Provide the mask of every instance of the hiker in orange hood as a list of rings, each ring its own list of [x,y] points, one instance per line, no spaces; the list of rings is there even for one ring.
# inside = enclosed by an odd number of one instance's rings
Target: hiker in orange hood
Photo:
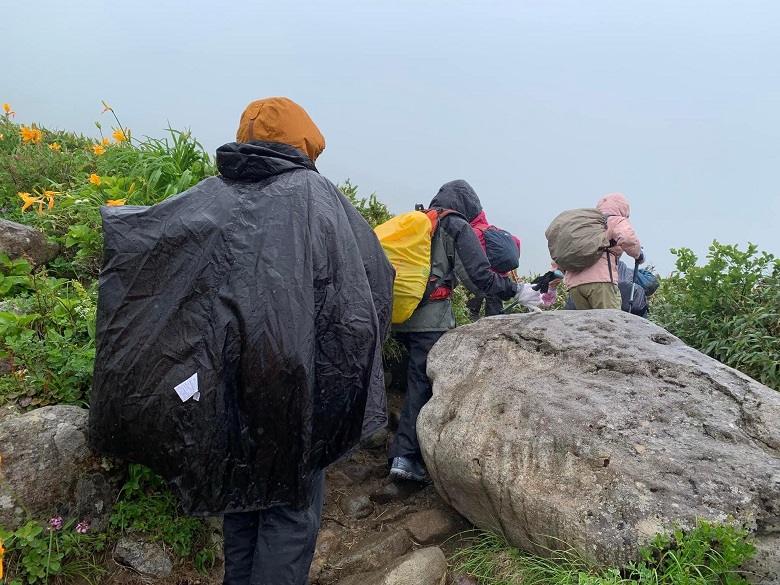
[[[276,97],[250,103],[241,117],[236,141],[217,148],[218,177],[210,177],[184,193],[148,208],[103,208],[106,264],[101,272],[98,315],[98,343],[90,415],[90,442],[98,451],[148,466],[167,479],[187,512],[199,515],[224,514],[225,585],[305,585],[323,512],[324,470],[386,424],[386,401],[380,348],[389,330],[394,273],[372,229],[336,186],[318,173],[314,162],[326,146],[323,136],[303,108],[288,99]],[[194,378],[194,390],[177,396],[178,388]]]

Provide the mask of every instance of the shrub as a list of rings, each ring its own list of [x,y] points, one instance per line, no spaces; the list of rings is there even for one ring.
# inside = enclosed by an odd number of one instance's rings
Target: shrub
[[[0,285],[0,299],[4,299],[0,312],[0,357],[9,358],[11,374],[0,377],[0,404],[13,403],[25,408],[55,404],[87,405],[91,388],[95,346],[94,342],[95,330],[96,287],[87,290],[77,281],[48,276],[45,269],[33,271],[24,260],[9,261],[7,256],[0,255],[0,273],[4,273]]]
[[[660,289],[652,298],[651,319],[691,346],[775,389],[780,391],[780,260],[765,252],[758,253],[756,245],[750,244],[744,253],[736,246],[722,245],[715,241],[709,248],[706,265],[696,266],[698,258],[687,248],[673,249],[672,253],[677,254],[676,270],[662,282]]]
[[[450,560],[456,571],[476,577],[479,585],[535,585],[539,584],[572,585],[632,585],[636,584],[675,585],[749,585],[740,566],[753,557],[755,548],[745,527],[731,523],[713,523],[700,519],[692,530],[685,531],[675,526],[669,534],[659,534],[646,546],[640,549],[639,560],[621,568],[600,568],[582,559],[573,549],[551,550],[544,557],[513,548],[500,536],[485,532],[474,537],[470,545],[457,551]]]

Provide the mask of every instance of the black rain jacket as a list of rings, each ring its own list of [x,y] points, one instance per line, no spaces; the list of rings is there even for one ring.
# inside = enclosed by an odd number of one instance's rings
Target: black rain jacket
[[[97,451],[148,466],[168,480],[187,513],[208,514],[259,509],[281,503],[300,508],[309,505],[312,481],[320,471],[387,423],[381,348],[391,316],[393,271],[371,228],[338,189],[318,173],[313,163],[298,149],[284,144],[255,141],[225,144],[216,151],[221,176],[208,178],[186,192],[151,207],[103,207],[104,265],[100,275],[94,388],[90,408],[90,443]],[[196,374],[198,394],[184,400],[174,389]]]
[[[438,227],[431,241],[431,278],[437,279],[438,285],[453,289],[460,280],[470,292],[497,296],[503,300],[510,300],[516,292],[517,287],[513,281],[492,271],[484,249],[470,224],[482,211],[480,200],[471,186],[465,180],[456,180],[444,184],[430,203],[430,209],[453,210],[458,214],[447,214],[440,218]],[[450,297],[434,300],[424,300],[406,322],[393,325],[393,331],[404,332],[445,331],[456,326]]]

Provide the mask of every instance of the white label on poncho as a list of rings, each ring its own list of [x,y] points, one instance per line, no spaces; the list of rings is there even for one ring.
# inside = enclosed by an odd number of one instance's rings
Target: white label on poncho
[[[174,388],[180,399],[184,402],[191,398],[199,402],[200,394],[198,388],[197,372],[187,379],[179,384]]]

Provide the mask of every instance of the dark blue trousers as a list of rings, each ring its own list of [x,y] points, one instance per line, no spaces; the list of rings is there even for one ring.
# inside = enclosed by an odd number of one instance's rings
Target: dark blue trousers
[[[314,552],[322,515],[324,495],[324,471],[317,482],[311,505],[304,510],[295,510],[288,506],[281,505],[254,512],[230,513],[225,514],[223,523],[225,568],[224,585],[306,585]]]
[[[406,395],[402,408],[398,428],[394,439],[388,451],[389,460],[399,456],[417,458],[422,458],[416,428],[417,418],[421,409],[432,397],[432,386],[426,371],[428,353],[445,331],[430,331],[428,332],[412,332],[398,333],[397,337],[406,348],[409,354]]]

